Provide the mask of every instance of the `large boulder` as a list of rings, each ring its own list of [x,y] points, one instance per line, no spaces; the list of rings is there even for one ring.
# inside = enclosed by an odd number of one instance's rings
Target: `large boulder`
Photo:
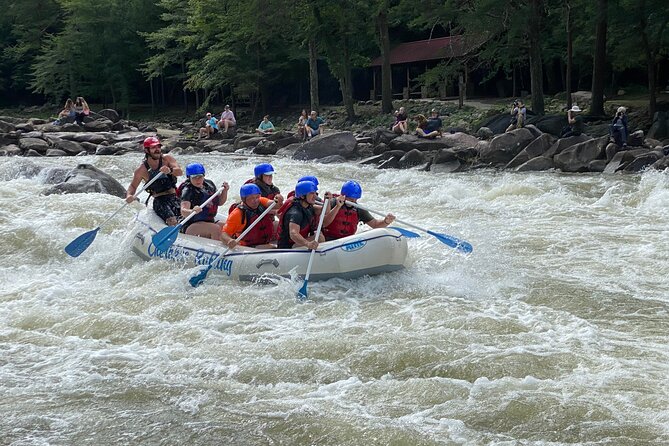
[[[511,120],[511,117],[509,113],[504,113],[492,116],[487,119],[482,123],[481,127],[485,127],[489,129],[494,134],[501,134],[505,132],[509,125]]]
[[[48,188],[42,192],[46,195],[55,194],[78,193],[88,193],[92,192],[105,193],[117,196],[124,199],[126,195],[126,190],[117,180],[100,170],[89,164],[79,164],[76,168],[70,171],[63,182]]]
[[[556,167],[565,172],[585,172],[589,171],[588,167],[591,161],[600,158],[603,152],[602,141],[593,139],[575,145],[566,149],[557,155],[555,155],[553,159]]]
[[[395,133],[390,130],[383,128],[377,128],[375,133],[373,137],[373,145],[377,145],[381,143],[388,144],[392,140],[400,136],[396,133]]]
[[[301,146],[294,154],[293,159],[300,160],[309,160],[322,158],[333,155],[340,155],[346,158],[350,157],[355,151],[357,142],[353,133],[347,131],[343,132],[330,133],[313,138]]]
[[[84,123],[84,130],[91,132],[99,132],[110,131],[114,123],[108,119],[104,118],[93,121]]]
[[[412,150],[403,155],[399,160],[399,164],[400,168],[407,168],[423,164],[425,161],[425,156],[423,152],[418,150]]]
[[[567,120],[565,115],[559,114],[561,115],[553,115],[535,116],[528,119],[528,124],[534,125],[538,129],[544,133],[548,133],[552,135],[557,137],[561,134],[562,130],[567,124]]]
[[[120,119],[120,118],[117,112],[113,109],[104,109],[97,112],[97,115],[99,115],[107,119],[113,123],[118,123]]]
[[[16,126],[14,124],[1,120],[0,121],[0,133],[7,133],[12,132],[16,130]]]
[[[82,151],[87,150],[79,143],[58,138],[51,137],[47,137],[53,148],[59,150],[64,151],[68,155],[76,155]]]
[[[264,155],[275,155],[278,149],[275,142],[268,139],[263,139],[265,140],[260,141],[253,150],[253,154]]]
[[[506,165],[534,139],[533,133],[524,128],[521,128],[496,136],[487,147],[481,147],[479,150],[481,162],[494,165]]]
[[[507,164],[506,168],[511,169],[519,166],[534,158],[542,155],[547,152],[556,139],[551,134],[544,133],[533,141]]]
[[[589,136],[584,134],[558,139],[543,155],[549,158],[551,158],[560,153],[567,148],[586,141],[593,139]]]
[[[542,171],[551,169],[555,167],[552,159],[541,156],[533,158],[522,164],[514,169],[518,172],[537,171]]]
[[[49,147],[48,143],[45,140],[36,138],[21,138],[19,141],[19,146],[22,150],[27,151],[32,150],[41,154],[45,154]]]
[[[661,152],[657,151],[652,151],[637,156],[630,162],[624,167],[623,172],[638,172],[653,164],[663,157]]]
[[[404,134],[390,141],[388,145],[391,150],[401,150],[405,152],[408,152],[412,150],[427,151],[438,150],[444,148],[451,147],[441,138],[428,139],[426,138],[420,138],[414,135]],[[473,143],[476,144],[478,140]]]
[[[654,114],[653,122],[648,133],[647,137],[649,138],[661,140],[665,138],[669,137],[669,112],[659,111]]]

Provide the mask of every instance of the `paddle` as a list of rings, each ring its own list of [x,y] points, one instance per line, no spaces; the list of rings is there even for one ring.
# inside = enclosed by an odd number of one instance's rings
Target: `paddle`
[[[197,274],[193,276],[189,279],[189,283],[194,287],[198,286],[205,280],[208,273],[212,268],[215,261],[220,257],[225,257],[232,248],[227,248],[223,253],[218,255],[210,260],[209,264],[202,270]],[[276,202],[272,202],[259,217],[250,224],[249,227],[244,230],[236,240],[239,242],[253,229],[255,225],[259,223],[271,210],[277,203]]]
[[[399,219],[394,221],[426,233],[433,236],[443,243],[464,253],[471,253],[473,249],[472,245],[466,241],[457,238],[449,235],[439,233],[423,228],[417,226]],[[356,203],[350,201],[346,201],[347,204],[367,211],[374,214],[384,216],[385,214],[362,206]]]
[[[77,237],[64,248],[65,252],[72,257],[77,257],[85,251],[91,244],[94,240],[98,232],[101,228],[104,225],[120,212],[123,209],[130,203],[127,202],[96,228]],[[133,196],[133,198],[137,198],[137,196],[145,190],[154,182],[165,174],[161,172],[148,182],[137,192]]]
[[[297,297],[301,300],[305,300],[308,296],[307,291],[308,281],[310,274],[313,262],[315,251],[316,250],[312,249],[310,255],[306,272],[304,281],[302,287],[298,290]],[[324,219],[326,213],[329,208],[329,200],[323,207],[315,235],[314,240],[318,241],[321,231]]]
[[[170,248],[175,241],[181,228],[187,222],[198,214],[193,212],[186,217],[178,224],[172,227],[169,226],[161,230],[152,236],[152,242],[158,251],[165,251]],[[223,189],[219,189],[200,206],[203,210],[211,201],[219,196]]]

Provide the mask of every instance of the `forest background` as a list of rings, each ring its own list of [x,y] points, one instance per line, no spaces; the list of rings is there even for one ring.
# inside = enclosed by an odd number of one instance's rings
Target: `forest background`
[[[519,95],[522,84],[532,97],[528,106],[536,115],[545,113],[544,95],[578,90],[592,90],[590,114],[604,116],[604,99],[620,90],[645,94],[650,118],[658,107],[658,94],[669,82],[669,11],[666,0],[532,0],[513,2],[494,0],[426,0],[419,3],[406,0],[289,0],[0,0],[0,106],[13,107],[47,103],[57,107],[68,97],[84,96],[89,102],[119,110],[127,116],[133,107],[150,105],[152,113],[177,105],[186,115],[221,109],[223,104],[247,103],[256,117],[270,109],[298,105],[318,111],[321,104],[342,104],[348,120],[355,120],[355,101],[369,98],[369,61],[381,55],[380,113],[393,111],[389,51],[397,43],[446,36],[462,35],[470,50],[465,56],[443,61],[419,76],[416,87],[432,88],[444,83],[457,82],[464,69],[485,73],[481,83],[503,78],[513,83],[513,96]]]

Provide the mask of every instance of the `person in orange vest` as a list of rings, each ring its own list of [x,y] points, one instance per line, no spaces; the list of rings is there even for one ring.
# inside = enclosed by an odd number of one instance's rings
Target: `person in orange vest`
[[[383,219],[374,218],[367,210],[357,208],[346,204],[346,201],[355,202],[362,197],[362,189],[359,183],[350,179],[342,185],[341,194],[331,199],[330,205],[331,209],[324,218],[322,230],[326,240],[334,240],[349,236],[356,233],[359,222],[365,223],[372,228],[384,228],[391,224],[395,220],[395,216],[389,212]]]
[[[236,206],[230,213],[222,230],[221,235],[221,241],[231,249],[238,245],[265,249],[277,247],[270,243],[275,233],[272,211],[267,214],[263,218],[240,242],[235,239],[264,212],[273,200],[261,196],[260,188],[254,184],[244,184],[240,189],[241,203]]]

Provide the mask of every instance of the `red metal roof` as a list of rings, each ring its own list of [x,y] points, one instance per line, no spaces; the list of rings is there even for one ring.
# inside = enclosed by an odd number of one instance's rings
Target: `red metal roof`
[[[466,54],[468,50],[465,45],[462,35],[448,37],[436,38],[425,40],[403,43],[391,49],[390,56],[391,65],[409,63],[430,60],[449,58],[461,56]],[[379,56],[371,62],[370,66],[382,66],[382,58]]]

